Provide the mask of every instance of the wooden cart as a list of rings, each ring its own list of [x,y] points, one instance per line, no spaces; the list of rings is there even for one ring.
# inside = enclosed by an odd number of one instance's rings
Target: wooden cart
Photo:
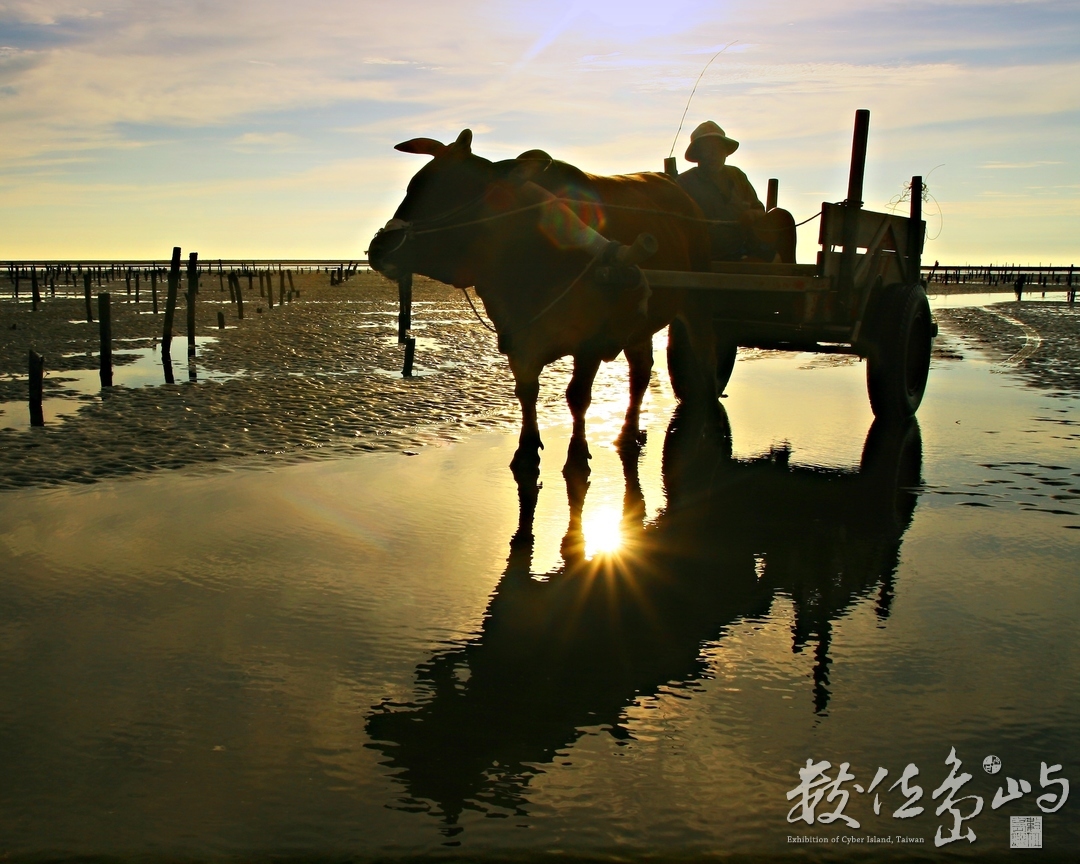
[[[708,274],[644,269],[650,285],[709,292],[717,337],[717,384],[721,391],[731,376],[737,347],[853,354],[866,359],[869,398],[875,417],[907,418],[917,412],[926,386],[933,338],[937,332],[919,273],[925,225],[921,217],[922,177],[912,177],[910,217],[864,210],[861,202],[870,111],[861,110],[856,113],[847,199],[843,203],[821,205],[818,263],[811,265],[717,261]],[[686,362],[689,350],[684,328],[675,323],[668,355],[671,363]]]

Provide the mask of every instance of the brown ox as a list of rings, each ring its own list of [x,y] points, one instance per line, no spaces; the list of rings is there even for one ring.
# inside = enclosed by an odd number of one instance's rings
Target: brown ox
[[[711,247],[700,209],[670,178],[656,172],[609,177],[589,175],[534,150],[527,158],[494,163],[471,153],[471,132],[467,129],[449,146],[430,139],[416,139],[397,145],[397,150],[434,156],[410,181],[407,194],[391,221],[372,240],[369,251],[371,267],[393,279],[415,272],[461,288],[474,287],[499,335],[499,350],[508,356],[522,413],[522,428],[513,468],[536,468],[542,444],[535,414],[542,367],[566,355],[574,357],[574,370],[566,395],[574,422],[570,456],[588,456],[584,432],[591,387],[600,363],[624,353],[630,368],[630,399],[623,436],[636,434],[640,405],[653,367],[651,336],[679,316],[685,323],[695,355],[675,389],[691,403],[716,406],[714,339],[709,317],[694,308],[694,299],[672,289],[650,291],[642,279],[617,288],[594,279],[597,268],[593,255],[573,240],[583,226],[562,204],[537,198],[537,185],[564,200],[573,199],[573,210],[610,240],[629,245],[644,231],[656,238],[658,249],[648,265],[667,270],[708,270]]]

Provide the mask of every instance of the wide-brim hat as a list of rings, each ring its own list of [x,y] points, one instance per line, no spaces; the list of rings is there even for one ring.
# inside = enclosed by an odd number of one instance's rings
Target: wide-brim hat
[[[685,154],[685,160],[692,162],[699,162],[698,147],[698,142],[707,138],[718,138],[724,143],[727,149],[727,156],[739,148],[739,142],[726,136],[724,130],[712,121],[705,121],[692,131],[690,138],[690,143]]]

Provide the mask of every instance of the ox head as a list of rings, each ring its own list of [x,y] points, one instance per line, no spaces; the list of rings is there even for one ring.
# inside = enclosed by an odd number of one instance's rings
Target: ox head
[[[495,163],[473,154],[471,149],[472,133],[467,128],[449,145],[429,138],[417,138],[395,145],[399,151],[433,157],[409,182],[406,196],[384,228],[380,229],[370,243],[368,254],[372,268],[394,280],[407,273],[418,273],[458,287],[474,285],[472,269],[478,256],[470,253],[472,244],[481,236],[474,222],[488,212],[508,206],[511,187],[520,184],[551,163],[550,156],[545,160],[531,154],[525,154],[517,160]],[[504,195],[495,194],[495,185],[508,180],[502,188]]]
[[[467,128],[449,145],[427,138],[417,138],[396,145],[395,150],[434,157],[410,180],[406,196],[388,223],[372,239],[368,253],[371,267],[392,279],[407,273],[420,273],[450,284],[462,286],[472,284],[464,262],[469,236],[456,226],[478,216],[496,172],[493,163],[474,155],[471,150],[472,133]]]

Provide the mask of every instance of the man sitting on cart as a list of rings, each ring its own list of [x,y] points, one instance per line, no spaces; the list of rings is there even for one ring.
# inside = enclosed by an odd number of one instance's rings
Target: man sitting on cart
[[[726,164],[726,160],[739,146],[739,142],[726,136],[724,130],[712,121],[704,121],[693,131],[685,156],[686,160],[699,165],[677,175],[677,182],[699,205],[708,219],[717,221],[709,226],[714,260],[738,261],[745,260],[795,263],[795,225],[790,213],[777,207],[767,213],[745,173],[736,167]]]

